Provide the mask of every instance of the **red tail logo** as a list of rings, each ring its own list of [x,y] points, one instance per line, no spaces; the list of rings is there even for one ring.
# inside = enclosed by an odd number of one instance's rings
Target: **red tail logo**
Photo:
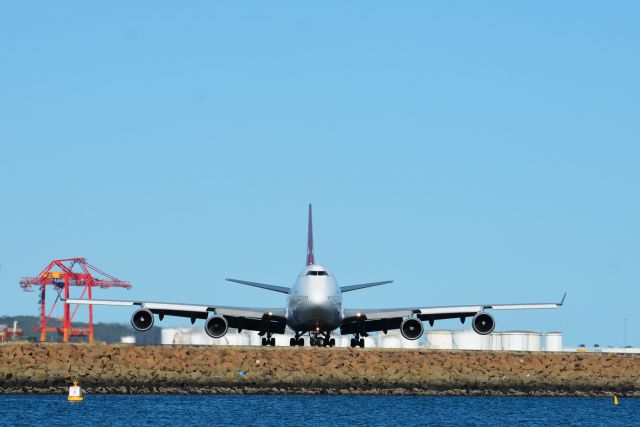
[[[308,223],[308,235],[307,256],[306,265],[311,265],[315,263],[314,260],[313,236],[312,217],[312,206],[313,205],[309,204]]]

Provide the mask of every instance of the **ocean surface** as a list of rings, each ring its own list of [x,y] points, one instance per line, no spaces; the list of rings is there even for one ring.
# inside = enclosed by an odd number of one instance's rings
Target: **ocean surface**
[[[549,426],[640,426],[640,399],[622,399],[616,408],[612,398],[469,397],[346,396],[205,395],[87,395],[83,403],[68,403],[65,395],[0,395],[0,426],[79,426],[88,425],[111,426],[180,426],[197,425],[201,426],[220,425],[279,426],[361,426],[393,425],[408,426],[457,426],[461,425],[484,426],[544,425]]]

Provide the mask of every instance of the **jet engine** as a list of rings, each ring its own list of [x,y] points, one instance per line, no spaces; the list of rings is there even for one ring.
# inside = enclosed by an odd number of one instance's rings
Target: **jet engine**
[[[134,312],[131,318],[131,323],[134,329],[138,331],[148,331],[153,326],[154,322],[154,315],[150,310],[146,309],[139,309]]]
[[[479,312],[473,317],[472,326],[473,330],[477,333],[481,335],[486,335],[490,333],[494,330],[495,324],[494,318],[489,314],[485,312]]]
[[[213,338],[221,338],[227,333],[228,329],[228,322],[223,316],[219,315],[215,315],[207,319],[205,326],[205,330],[208,335]]]
[[[415,318],[406,318],[402,323],[400,329],[402,336],[406,339],[411,340],[415,340],[421,337],[424,329],[421,321]]]

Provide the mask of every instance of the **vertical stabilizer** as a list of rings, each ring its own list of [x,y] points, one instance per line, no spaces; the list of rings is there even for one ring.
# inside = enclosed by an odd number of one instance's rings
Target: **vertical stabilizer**
[[[315,263],[314,260],[313,234],[312,219],[312,206],[313,205],[309,204],[308,221],[308,235],[307,256],[306,265],[310,265]]]

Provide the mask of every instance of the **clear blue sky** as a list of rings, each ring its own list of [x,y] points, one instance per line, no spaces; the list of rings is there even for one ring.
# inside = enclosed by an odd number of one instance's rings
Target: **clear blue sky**
[[[568,291],[567,306],[555,312],[498,313],[498,329],[564,330],[567,344],[623,344],[623,318],[629,317],[629,342],[640,346],[640,321],[637,317],[640,277],[640,82],[640,7],[637,2],[410,2],[399,5],[380,2],[176,3],[155,1],[100,4],[81,2],[4,3],[0,8],[0,287],[0,314],[37,314],[37,295],[21,292],[17,283],[21,275],[36,275],[52,258],[80,256],[134,285],[132,291],[96,291],[96,297],[269,306],[284,304],[282,295],[223,282],[224,276],[291,285],[305,261],[307,202],[315,204],[316,260],[330,267],[343,284],[394,278],[395,284],[345,295],[346,305],[367,307],[553,301]],[[97,320],[129,322],[127,309],[97,308]],[[458,327],[458,322],[441,322],[438,327]]]

